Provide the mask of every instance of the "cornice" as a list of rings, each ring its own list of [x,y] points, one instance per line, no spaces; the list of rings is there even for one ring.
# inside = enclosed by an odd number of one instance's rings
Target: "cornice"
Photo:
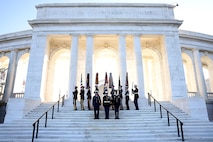
[[[174,5],[162,3],[99,3],[95,2],[97,3],[56,3],[44,4],[40,4],[36,6],[37,10],[39,8],[52,7],[56,7],[54,8],[58,7],[60,8],[63,7],[123,7],[121,8],[126,7],[165,7],[174,8]]]
[[[195,32],[184,30],[179,30],[179,37],[182,38],[186,38],[195,40],[199,40],[203,41],[212,42],[213,44],[213,36],[211,35],[209,35],[201,33]]]
[[[32,36],[32,32],[34,31],[30,30],[25,30],[27,31],[23,31],[11,33],[0,35],[0,42],[4,42],[7,41],[20,39],[27,38],[31,38]]]
[[[146,19],[59,19],[43,19],[41,20],[30,20],[28,21],[29,23],[32,27],[41,25],[58,24],[92,24],[147,24],[145,25],[150,24],[150,25],[157,24],[172,24],[177,26],[178,28],[182,23],[184,21],[180,20],[176,20],[160,19],[150,19],[152,20]]]

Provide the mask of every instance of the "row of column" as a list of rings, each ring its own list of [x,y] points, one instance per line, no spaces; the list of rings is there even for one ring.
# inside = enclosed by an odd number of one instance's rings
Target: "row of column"
[[[207,91],[204,77],[202,65],[200,58],[200,55],[199,50],[195,49],[193,49],[194,66],[195,74],[197,75],[195,75],[197,87],[200,97],[201,95],[206,101],[207,99]]]
[[[18,50],[12,50],[10,54],[9,64],[6,78],[4,91],[3,100],[2,98],[3,102],[8,102],[9,99],[13,93],[13,91],[15,80],[17,66],[16,62],[17,64],[17,60]]]
[[[72,92],[74,88],[72,88],[76,85],[77,79],[77,74],[78,54],[78,40],[80,35],[72,35],[71,47],[71,51],[70,56],[71,54],[70,69],[70,82],[69,86],[70,90],[69,89],[70,96],[72,96]],[[139,91],[139,95],[140,93],[142,98],[144,95],[144,88],[143,69],[143,65],[142,60],[140,35],[135,35],[133,36],[134,42],[134,51],[136,60],[137,78],[137,83]],[[127,72],[126,55],[126,35],[122,35],[124,34],[120,35],[119,36],[119,44],[118,48],[120,72],[121,80],[121,84],[125,84],[126,72]],[[90,74],[90,78],[93,78],[92,75],[93,64],[94,44],[94,36],[92,35],[86,35],[86,73],[85,71],[86,75],[88,73]],[[88,83],[92,84],[92,79],[90,79],[90,82]]]

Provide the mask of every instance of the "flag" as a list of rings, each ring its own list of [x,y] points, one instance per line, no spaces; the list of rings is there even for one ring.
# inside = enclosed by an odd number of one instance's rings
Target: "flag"
[[[118,90],[120,88],[121,84],[120,80],[120,76],[119,75],[118,86]]]
[[[105,74],[105,85],[109,83],[108,82],[107,71]]]
[[[110,72],[109,77],[109,88],[112,88],[113,84],[112,72],[111,74]]]
[[[89,84],[89,73],[87,73],[86,84],[86,89],[89,89],[90,85]]]
[[[129,86],[128,79],[128,73],[126,73],[126,85],[124,86],[128,87]]]
[[[81,83],[80,81],[81,87],[83,85],[82,82],[82,73],[81,76]]]
[[[98,73],[96,73],[96,76],[95,83],[97,87],[99,83],[98,77]]]

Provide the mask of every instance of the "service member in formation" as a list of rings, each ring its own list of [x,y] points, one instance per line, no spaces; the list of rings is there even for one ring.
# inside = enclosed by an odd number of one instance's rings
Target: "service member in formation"
[[[109,110],[111,103],[111,98],[112,97],[108,96],[108,92],[106,89],[104,92],[103,103],[103,104],[105,111],[105,119],[109,119]]]
[[[134,89],[132,89],[132,93],[134,94],[134,102],[136,110],[139,110],[138,103],[138,99],[139,97],[137,85],[134,85]]]
[[[81,106],[81,110],[84,110],[84,95],[85,93],[84,86],[81,86],[80,95],[80,100],[81,98],[80,102]]]
[[[115,119],[119,119],[119,113],[120,101],[120,97],[119,93],[115,93],[113,103],[114,103],[115,111]]]
[[[89,111],[91,108],[91,104],[90,106],[91,102],[90,104],[91,100],[91,94],[90,85],[88,88],[87,95],[88,109]]]
[[[77,110],[77,104],[76,106],[77,97],[78,93],[77,86],[75,86],[75,90],[73,92],[73,100],[74,110]]]
[[[93,97],[93,101],[92,101],[94,109],[94,119],[99,119],[99,108],[101,104],[101,100],[99,94],[98,95],[98,90],[95,90],[94,94],[95,92],[95,95]]]
[[[122,102],[123,98],[123,92],[122,85],[120,85],[119,88],[120,102],[120,109],[123,110],[123,106]]]
[[[129,110],[129,93],[128,86],[126,86],[125,89],[125,101],[127,110]]]
[[[113,84],[112,87],[110,94],[111,92],[111,99],[114,100],[114,95],[115,91],[114,86]],[[112,110],[114,110],[114,104],[112,102]]]

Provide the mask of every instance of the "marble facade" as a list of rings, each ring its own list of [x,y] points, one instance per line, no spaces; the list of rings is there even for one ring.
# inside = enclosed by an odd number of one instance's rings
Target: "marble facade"
[[[137,84],[140,91],[140,98],[139,103],[144,103],[147,98],[147,93],[151,92],[154,97],[161,101],[170,101],[181,109],[188,113],[193,117],[208,120],[208,116],[205,101],[208,100],[208,92],[213,92],[213,77],[210,73],[213,69],[213,36],[193,32],[178,30],[183,21],[175,19],[173,10],[174,6],[169,4],[147,4],[143,3],[139,4],[115,3],[68,3],[66,4],[43,4],[36,6],[37,10],[37,15],[35,19],[28,21],[32,28],[32,30],[23,31],[15,33],[0,35],[0,61],[3,66],[6,56],[9,62],[3,97],[3,101],[8,102],[8,113],[6,117],[6,122],[21,118],[25,114],[42,102],[56,101],[60,95],[66,94],[68,98],[72,97],[72,90],[75,85],[80,86],[81,74],[85,83],[86,79],[86,74],[90,72],[90,85],[94,90],[95,82],[95,75],[98,71],[100,78],[100,88],[103,84],[105,72],[112,73],[116,87],[120,75],[121,83],[125,87],[125,83],[126,71],[129,75],[130,89],[133,84]],[[29,59],[27,67],[26,80],[23,98],[18,98],[20,101],[10,96],[14,93],[14,87],[19,83],[15,83],[18,63],[22,56],[27,55]],[[208,88],[202,68],[206,68],[209,74],[208,80]],[[13,116],[14,111],[18,113],[17,117]],[[192,91],[194,95],[189,95]],[[196,114],[199,110],[199,116]]]

